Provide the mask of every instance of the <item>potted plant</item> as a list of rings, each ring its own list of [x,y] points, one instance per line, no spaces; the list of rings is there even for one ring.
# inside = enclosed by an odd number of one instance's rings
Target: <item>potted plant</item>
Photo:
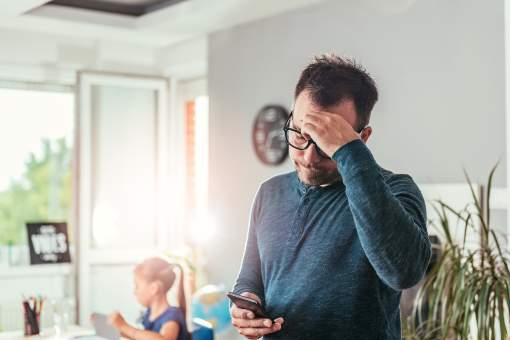
[[[412,315],[402,320],[403,338],[409,339],[509,339],[510,325],[510,263],[507,249],[502,249],[496,233],[491,224],[490,213],[490,199],[493,177],[497,164],[491,171],[482,198],[477,196],[468,175],[464,172],[471,191],[473,203],[460,210],[456,210],[442,200],[433,201],[434,209],[439,217],[438,221],[431,221],[443,234],[438,260],[425,279],[417,295]],[[479,234],[479,241],[475,246],[467,245],[466,238]],[[462,228],[462,241],[458,241],[454,236],[454,227]],[[451,223],[453,217],[458,223]]]

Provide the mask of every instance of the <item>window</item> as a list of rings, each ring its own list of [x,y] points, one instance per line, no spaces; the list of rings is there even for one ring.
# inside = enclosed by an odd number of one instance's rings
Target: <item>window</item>
[[[208,180],[208,96],[200,96],[186,101],[185,120],[186,155],[187,185],[188,199],[187,203],[188,209],[191,213],[203,213],[207,210]]]
[[[70,87],[50,87],[22,84],[0,84],[0,153],[2,157],[0,164],[0,247],[8,248],[7,256],[1,256],[0,261],[13,265],[28,264],[28,256],[25,223],[29,221],[69,221],[71,212],[72,178],[71,164],[72,160],[74,117],[74,95]]]
[[[206,79],[201,78],[180,83],[180,103],[183,114],[184,138],[183,137],[185,168],[185,190],[186,194],[185,211],[186,239],[188,244],[193,246],[203,244],[215,234],[215,225],[213,219],[208,210],[208,198],[209,160],[208,156],[209,148],[209,99],[207,95]]]

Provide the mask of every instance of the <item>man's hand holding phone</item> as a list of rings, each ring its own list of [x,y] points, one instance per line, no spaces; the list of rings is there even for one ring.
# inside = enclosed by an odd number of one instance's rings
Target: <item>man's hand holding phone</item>
[[[267,334],[273,333],[281,330],[284,320],[281,316],[273,321],[269,318],[258,316],[256,314],[253,310],[242,308],[236,304],[235,295],[234,300],[231,294],[229,297],[233,302],[233,303],[230,309],[230,313],[232,318],[232,323],[239,333],[243,335],[248,339],[257,339]],[[261,306],[261,301],[259,297],[252,293],[247,292],[240,294],[243,296],[256,301]]]

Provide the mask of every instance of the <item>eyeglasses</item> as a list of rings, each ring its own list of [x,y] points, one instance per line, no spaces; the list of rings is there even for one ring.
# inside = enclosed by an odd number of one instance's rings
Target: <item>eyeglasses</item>
[[[303,136],[299,130],[290,127],[290,123],[292,119],[293,115],[293,110],[291,112],[288,119],[283,129],[285,136],[287,144],[292,147],[299,150],[304,150],[308,148],[313,143],[317,152],[321,157],[326,158],[330,158],[325,152],[320,149],[316,142],[311,139],[307,139]],[[360,135],[366,127],[365,127],[359,131]]]

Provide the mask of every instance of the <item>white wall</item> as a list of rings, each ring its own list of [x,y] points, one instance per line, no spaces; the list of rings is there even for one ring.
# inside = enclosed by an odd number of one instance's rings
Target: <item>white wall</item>
[[[332,52],[354,56],[375,78],[379,85],[380,99],[374,110],[371,124],[375,131],[368,144],[380,165],[393,171],[409,173],[419,183],[464,182],[462,167],[466,168],[475,181],[485,181],[489,171],[499,158],[503,160],[495,179],[496,186],[505,186],[506,168],[505,154],[504,41],[504,1],[449,0],[386,1],[383,8],[377,8],[376,1],[345,1],[334,1],[212,34],[209,40],[210,150],[210,207],[218,222],[219,236],[209,247],[209,278],[230,285],[235,278],[243,249],[250,205],[260,182],[273,175],[292,169],[290,162],[278,167],[263,166],[255,157],[251,144],[251,129],[255,113],[266,103],[278,103],[291,107],[293,88],[303,67],[315,53]]]

